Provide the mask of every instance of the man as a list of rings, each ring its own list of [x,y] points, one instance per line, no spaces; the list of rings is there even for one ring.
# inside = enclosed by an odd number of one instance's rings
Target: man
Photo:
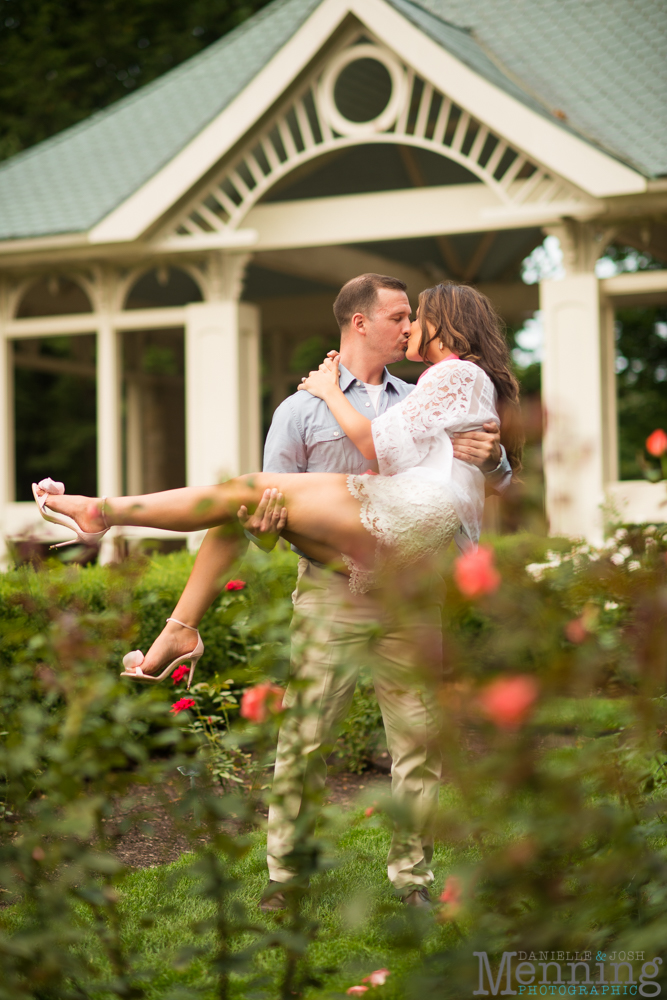
[[[351,596],[346,578],[300,554],[292,628],[292,678],[285,697],[286,706],[299,705],[299,711],[284,722],[279,736],[273,786],[274,801],[269,814],[267,853],[270,881],[260,906],[265,912],[285,907],[284,885],[295,877],[288,857],[304,835],[304,815],[313,812],[306,808],[306,799],[321,799],[326,777],[326,760],[352,700],[361,664],[370,665],[392,760],[392,795],[413,824],[395,832],[388,857],[388,876],[407,906],[428,906],[432,841],[428,835],[428,819],[436,808],[440,774],[440,760],[437,745],[437,709],[432,694],[418,681],[419,649],[441,647],[440,607],[436,602],[413,615],[408,625],[391,620],[373,593]],[[411,308],[403,281],[392,277],[366,273],[345,283],[333,306],[341,332],[340,387],[356,410],[371,419],[406,397],[414,387],[390,374],[385,366],[404,358],[410,327]],[[298,392],[284,400],[274,413],[264,452],[264,472],[321,472],[362,474],[373,466],[346,437],[323,401],[305,392]],[[494,423],[482,430],[455,437],[454,456],[479,466],[497,491],[507,487],[512,474]],[[249,519],[243,507],[239,513],[247,532],[261,533],[284,526],[284,515],[274,491]]]

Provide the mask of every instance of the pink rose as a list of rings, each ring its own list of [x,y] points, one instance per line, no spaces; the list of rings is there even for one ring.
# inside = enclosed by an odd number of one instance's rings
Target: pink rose
[[[177,667],[172,673],[173,683],[176,684],[182,680],[184,676],[188,674],[190,668],[184,664]]]
[[[514,729],[519,728],[528,714],[537,697],[538,691],[537,682],[531,677],[524,674],[511,677],[503,677],[489,684],[479,697],[480,706],[486,715],[499,727],[507,729]]]
[[[356,985],[351,987],[346,990],[346,995],[361,995],[368,991],[368,987],[360,985]]]
[[[225,588],[226,591],[240,591],[246,588],[246,582],[241,580],[231,580],[226,583]]]
[[[257,723],[262,723],[266,721],[270,714],[275,714],[281,711],[284,692],[281,687],[268,683],[264,683],[245,690],[241,700],[240,714],[244,718]]]
[[[460,880],[457,876],[450,876],[447,880],[445,887],[440,897],[440,901],[444,904],[440,912],[441,917],[446,920],[454,920],[462,908],[462,884]]]
[[[390,974],[390,970],[383,968],[373,972],[368,976],[363,978],[361,982],[370,982],[371,986],[374,987],[379,986],[384,984]]]
[[[565,627],[565,633],[568,640],[574,644],[579,644],[583,643],[589,634],[581,618],[577,618],[568,622]]]
[[[491,548],[481,546],[475,551],[471,550],[465,553],[456,560],[454,571],[454,580],[460,592],[467,598],[473,598],[486,594],[494,592],[501,583],[501,577],[493,564],[494,553]]]
[[[646,440],[646,449],[653,457],[660,457],[667,452],[667,435],[663,429],[655,429]]]

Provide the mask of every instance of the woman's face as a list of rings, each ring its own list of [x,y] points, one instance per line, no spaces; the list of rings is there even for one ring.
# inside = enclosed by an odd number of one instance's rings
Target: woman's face
[[[422,331],[419,316],[419,310],[418,308],[415,320],[413,320],[411,324],[408,342],[405,356],[407,360],[421,363],[422,359],[419,353],[419,346],[421,341]]]
[[[419,352],[419,348],[422,335],[422,331],[418,309],[416,318],[411,325],[405,359],[415,362],[422,362],[423,360]],[[436,333],[435,326],[427,319],[426,326],[429,338],[433,338]],[[430,356],[432,349],[433,341],[428,346],[427,356],[428,360],[433,360]]]

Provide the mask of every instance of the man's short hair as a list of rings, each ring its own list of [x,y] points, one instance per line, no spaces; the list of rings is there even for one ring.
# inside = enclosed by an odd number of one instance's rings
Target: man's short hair
[[[399,279],[394,277],[372,273],[366,273],[351,279],[342,287],[333,305],[334,314],[341,331],[349,325],[355,313],[362,313],[367,316],[371,315],[377,304],[378,291],[384,288],[396,291],[407,292],[407,285]]]

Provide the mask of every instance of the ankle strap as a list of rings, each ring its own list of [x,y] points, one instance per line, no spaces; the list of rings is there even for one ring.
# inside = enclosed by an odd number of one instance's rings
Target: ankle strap
[[[194,627],[190,626],[183,622],[179,620],[172,617],[166,619],[167,622],[171,621],[176,623],[190,630],[194,631],[198,633],[198,629]]]

